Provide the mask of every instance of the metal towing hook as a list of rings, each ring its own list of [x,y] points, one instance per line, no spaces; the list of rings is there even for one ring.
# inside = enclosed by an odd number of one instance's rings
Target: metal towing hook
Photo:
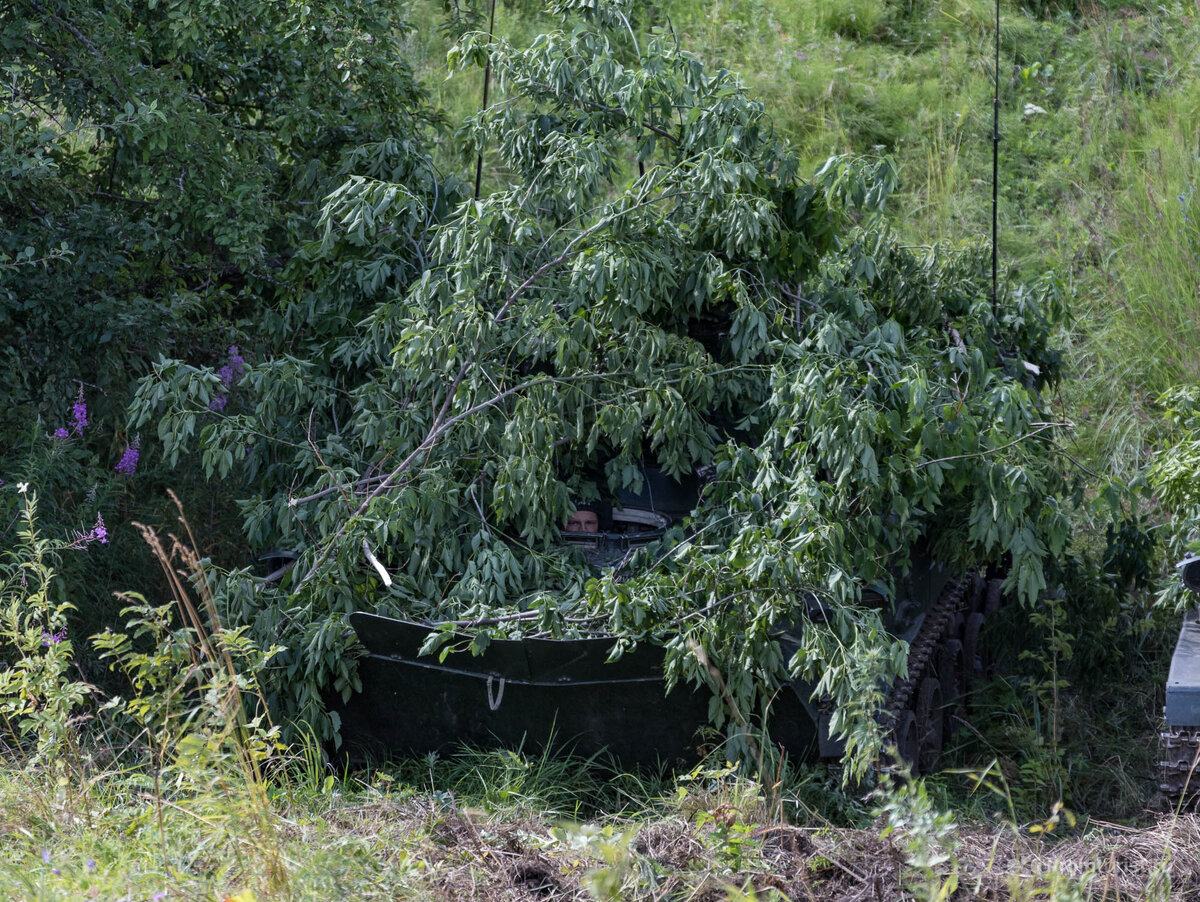
[[[1196,797],[1200,792],[1200,719],[1200,604],[1185,614],[1171,663],[1166,687],[1164,711],[1165,729],[1160,732],[1160,788],[1169,795]],[[1184,587],[1200,596],[1200,556],[1190,553],[1175,566]]]

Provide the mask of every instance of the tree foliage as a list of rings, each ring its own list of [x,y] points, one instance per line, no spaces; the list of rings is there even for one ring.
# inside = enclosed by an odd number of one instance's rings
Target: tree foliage
[[[138,440],[123,421],[132,386],[163,353],[221,370],[234,344],[250,358],[281,348],[316,348],[311,359],[329,362],[323,347],[364,314],[382,284],[411,276],[420,267],[411,249],[391,256],[379,241],[353,277],[360,290],[310,293],[305,245],[316,241],[324,198],[353,174],[403,183],[432,212],[453,200],[420,147],[434,120],[401,52],[406,29],[391,2],[333,0],[302,4],[216,0],[18,0],[0,5],[0,373],[5,402],[0,408],[0,475],[9,484],[26,481],[41,490],[43,525],[51,534],[88,526],[101,511],[114,528],[110,547],[66,558],[56,592],[69,586],[88,628],[117,613],[112,591],[135,585],[148,591],[157,571],[125,520],[162,517],[163,488],[172,485],[215,523],[231,502],[221,489],[197,484],[193,463],[169,474],[149,440],[136,478],[113,467]],[[15,540],[16,498],[0,495],[0,542]],[[57,437],[74,400],[87,406],[90,424]],[[241,551],[235,530],[216,530],[222,560]],[[337,272],[322,275],[323,284],[336,284]],[[291,299],[287,320],[277,313]]]
[[[501,185],[477,199],[454,199],[415,150],[404,167],[377,166],[369,155],[351,156],[350,178],[326,199],[321,238],[309,247],[261,340],[263,353],[233,388],[203,359],[163,358],[139,384],[129,428],[155,426],[168,461],[197,451],[208,473],[243,485],[245,534],[255,548],[295,548],[299,563],[276,584],[232,573],[223,595],[228,617],[281,646],[273,700],[290,719],[333,733],[323,694],[357,685],[343,615],[360,607],[446,625],[427,644],[432,651],[457,627],[473,630],[476,652],[494,635],[612,634],[616,653],[634,641],[665,643],[670,679],[715,683],[713,720],[728,724],[738,752],[752,716],[768,719],[772,691],[791,670],[839,705],[835,721],[860,766],[879,749],[874,717],[882,686],[904,668],[905,647],[885,632],[881,611],[862,603],[861,586],[893,583],[922,543],[950,567],[1007,563],[1009,584],[1027,601],[1045,587],[1043,561],[1067,540],[1060,472],[1039,390],[1059,374],[1049,330],[1061,311],[1053,282],[1002,285],[993,305],[981,246],[903,247],[881,215],[896,176],[890,161],[834,159],[810,179],[732,73],[708,71],[668,33],[637,33],[620,5],[586,4],[562,12],[563,26],[520,48],[478,32],[463,33],[449,56],[455,71],[491,65],[501,97],[464,128],[473,146],[500,161]],[[597,570],[560,541],[563,522],[579,504],[638,489],[650,463],[681,479],[706,476],[692,519],[614,568]],[[794,660],[782,660],[777,633],[795,625],[803,634]],[[805,616],[811,598],[821,599],[824,619]]]
[[[0,428],[9,432],[15,412],[47,414],[76,395],[76,381],[87,381],[96,404],[123,409],[127,382],[170,346],[219,359],[242,318],[257,319],[294,280],[286,271],[301,245],[309,240],[322,198],[352,171],[405,181],[411,191],[432,190],[430,174],[414,171],[413,148],[425,124],[423,97],[399,52],[403,31],[392,5],[378,1],[295,4],[181,0],[16,0],[0,9],[4,96],[0,101],[0,324],[0,364],[10,396]]]

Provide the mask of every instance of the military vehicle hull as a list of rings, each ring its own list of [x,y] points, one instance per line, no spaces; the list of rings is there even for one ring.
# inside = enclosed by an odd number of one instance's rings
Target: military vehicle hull
[[[458,746],[542,749],[549,746],[583,756],[607,755],[622,765],[687,763],[697,760],[712,744],[705,734],[714,700],[707,690],[678,685],[668,693],[663,675],[664,649],[644,643],[610,662],[611,638],[493,640],[480,656],[458,651],[443,661],[418,653],[432,627],[356,611],[349,620],[368,652],[359,664],[363,689],[338,709],[343,740],[352,753],[379,757],[450,752]],[[918,589],[938,588],[933,602],[913,614],[914,596],[901,600],[890,619],[902,614],[910,648],[909,676],[890,688],[885,715],[900,753],[918,769],[931,767],[954,720],[967,682],[983,671],[977,632],[987,614],[1002,602],[997,579],[988,584],[973,575],[956,579],[931,574]],[[771,738],[795,759],[838,758],[843,750],[828,734],[829,708],[811,700],[812,687],[799,681],[784,686],[772,706]],[[786,654],[796,632],[782,629],[779,639]]]

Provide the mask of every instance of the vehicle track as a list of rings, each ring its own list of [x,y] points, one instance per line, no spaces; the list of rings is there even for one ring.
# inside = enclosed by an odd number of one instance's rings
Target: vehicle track
[[[981,630],[988,616],[1007,603],[1000,578],[986,580],[975,571],[947,583],[936,603],[928,611],[922,624],[910,645],[907,676],[893,685],[885,704],[885,721],[901,757],[918,773],[929,770],[940,755],[945,737],[956,728],[956,716],[970,681],[983,675],[988,670],[988,656],[980,641]]]

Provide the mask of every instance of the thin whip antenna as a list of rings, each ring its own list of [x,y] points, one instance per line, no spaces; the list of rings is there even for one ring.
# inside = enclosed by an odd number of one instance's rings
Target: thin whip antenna
[[[994,72],[993,127],[992,204],[991,264],[991,297],[993,317],[998,318],[998,180],[998,160],[1000,136],[999,132],[1000,92],[1000,0],[995,0],[995,49]]]
[[[483,89],[481,111],[486,112],[489,106],[489,94],[491,67],[490,53],[485,67],[483,79]],[[479,200],[481,189],[483,158],[483,149],[481,145],[477,158],[474,191],[474,201]],[[491,0],[489,18],[488,35],[489,41],[494,41],[494,28],[496,4],[496,0]]]

